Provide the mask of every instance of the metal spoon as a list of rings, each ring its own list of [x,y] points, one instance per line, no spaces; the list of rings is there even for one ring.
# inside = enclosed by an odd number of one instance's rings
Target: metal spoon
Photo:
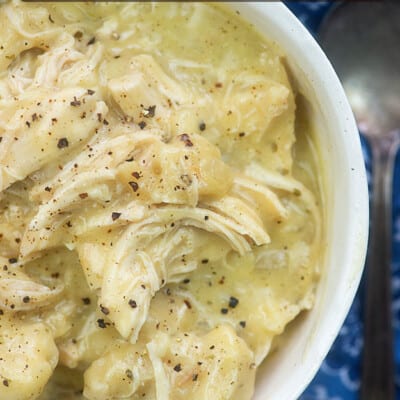
[[[320,28],[319,37],[321,44],[341,79],[361,131],[367,136],[372,150],[373,166],[373,183],[372,216],[366,274],[364,347],[361,388],[361,398],[371,400],[394,400],[394,362],[391,308],[391,228],[393,164],[399,141],[400,117],[400,2],[345,2],[334,8],[327,17]]]

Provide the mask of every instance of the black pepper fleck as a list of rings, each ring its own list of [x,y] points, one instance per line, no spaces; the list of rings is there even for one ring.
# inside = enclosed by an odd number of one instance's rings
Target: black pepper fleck
[[[139,186],[136,182],[132,181],[130,182],[129,183],[129,184],[134,192],[137,192],[138,188],[139,190]]]
[[[103,329],[107,327],[108,324],[109,326],[109,323],[107,323],[103,320],[105,319],[98,319],[97,322],[99,327]]]
[[[129,369],[128,368],[125,372],[125,374],[128,378],[132,380],[133,378],[133,374],[131,370]]]
[[[111,216],[113,221],[117,220],[121,215],[121,213],[117,212],[112,212],[112,215]]]
[[[140,128],[141,129],[143,130],[146,126],[147,125],[145,121],[140,121],[138,124]]]
[[[81,105],[81,101],[77,100],[77,99],[74,95],[74,100],[70,102],[70,105],[76,107]]]
[[[148,108],[144,108],[143,116],[147,118],[151,118],[155,116],[156,105],[152,105],[154,106],[149,106]]]
[[[200,122],[199,126],[199,130],[202,131],[204,131],[206,128],[206,124],[204,122]]]
[[[242,328],[245,328],[246,326],[246,321],[240,321],[239,323]]]
[[[227,314],[228,313],[228,309],[226,308],[221,308],[221,310],[220,310],[222,314]]]
[[[18,262],[17,258],[11,258],[8,260],[10,264],[14,264]]]
[[[139,172],[135,171],[130,174],[137,179],[141,179],[139,178],[141,177]]]
[[[94,44],[96,39],[94,38],[96,37],[92,37],[88,42],[87,45],[90,46],[88,45],[93,45]]]
[[[59,139],[59,140],[57,144],[57,147],[60,149],[65,148],[69,146],[69,142],[68,142],[67,138],[63,138]]]
[[[128,303],[131,308],[137,308],[137,304],[135,300],[131,299],[130,299]]]
[[[301,195],[301,191],[300,190],[296,188],[296,189],[293,190],[293,194],[298,197],[302,196]]]
[[[23,299],[24,304],[25,303],[29,303],[30,301],[30,297],[28,296],[24,296]]]
[[[82,302],[86,305],[92,304],[91,303],[91,302],[90,298],[86,297],[84,298],[82,298]]]
[[[188,174],[184,174],[180,176],[181,179],[186,186],[190,186],[192,184],[192,180],[190,176]]]
[[[100,309],[103,314],[108,315],[110,312],[108,308],[100,304]]]
[[[180,372],[182,369],[180,362],[179,364],[175,365],[173,369],[175,370],[173,371]]]
[[[236,298],[232,296],[231,296],[229,300],[229,306],[230,308],[234,308],[239,304],[239,300]]]
[[[183,142],[184,142],[185,146],[190,147],[194,146],[193,145],[192,141],[190,139],[189,135],[185,133],[181,135],[179,135],[180,140]]]

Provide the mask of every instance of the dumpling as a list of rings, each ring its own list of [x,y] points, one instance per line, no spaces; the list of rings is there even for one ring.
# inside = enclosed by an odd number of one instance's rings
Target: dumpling
[[[0,360],[0,398],[4,399],[21,400],[34,400],[39,396],[54,370],[58,361],[58,350],[53,338],[51,330],[43,323],[29,323],[18,320],[5,314],[0,316],[1,327]]]

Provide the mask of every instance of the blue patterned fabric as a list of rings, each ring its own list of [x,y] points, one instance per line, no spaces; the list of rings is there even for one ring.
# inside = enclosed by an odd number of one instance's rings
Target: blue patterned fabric
[[[359,398],[360,377],[363,342],[363,322],[362,318],[363,292],[364,288],[362,281],[355,300],[338,336],[315,378],[302,395],[299,400],[355,400]],[[400,157],[398,153],[395,166],[393,189],[393,257],[392,262],[393,280],[393,315],[395,334],[396,387],[396,399],[400,400],[400,260],[400,193],[394,189],[400,188]],[[287,1],[286,4],[311,32],[315,36],[321,22],[328,11],[338,3],[328,1]],[[366,140],[361,136],[369,183],[371,183],[371,155]]]

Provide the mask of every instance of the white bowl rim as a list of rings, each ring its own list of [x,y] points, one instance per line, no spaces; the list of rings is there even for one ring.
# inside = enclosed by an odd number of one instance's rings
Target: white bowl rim
[[[369,219],[369,205],[368,190],[364,159],[362,154],[358,129],[350,106],[341,83],[327,57],[311,34],[285,5],[280,2],[228,2],[229,5],[257,27],[258,24],[245,17],[246,9],[252,9],[258,12],[261,18],[266,17],[269,24],[274,24],[277,30],[282,33],[282,39],[275,40],[284,51],[285,49],[284,40],[288,41],[299,51],[306,49],[307,55],[300,63],[300,67],[305,71],[310,82],[319,87],[319,94],[328,101],[330,110],[340,119],[341,128],[337,133],[346,144],[344,157],[348,160],[349,166],[352,173],[347,174],[345,185],[347,192],[347,205],[358,212],[348,213],[351,218],[346,230],[347,236],[347,247],[341,255],[341,260],[347,267],[347,274],[343,278],[346,282],[346,291],[341,298],[341,306],[334,315],[330,317],[329,332],[323,332],[315,355],[306,359],[300,371],[292,383],[288,380],[288,385],[293,387],[284,389],[285,393],[290,393],[290,400],[298,398],[317,372],[333,343],[348,313],[356,293],[362,274],[367,250]],[[273,398],[279,400],[286,400],[287,397],[279,397],[279,388]],[[332,92],[335,96],[335,101],[332,101]]]

